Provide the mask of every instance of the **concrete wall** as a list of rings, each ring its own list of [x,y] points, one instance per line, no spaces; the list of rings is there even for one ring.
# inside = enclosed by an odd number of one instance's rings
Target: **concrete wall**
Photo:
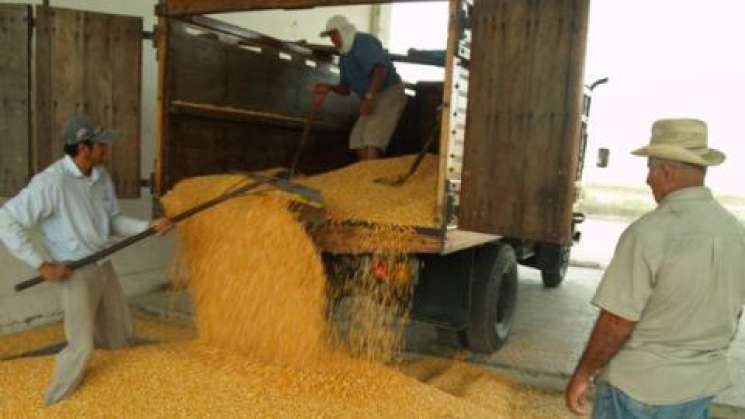
[[[320,43],[329,41],[318,38],[318,33],[324,28],[326,19],[333,14],[344,13],[362,30],[376,32],[387,42],[387,24],[389,12],[387,7],[356,6],[341,8],[322,8],[298,11],[267,11],[218,16],[235,24],[256,30],[286,40],[306,39],[310,42]],[[4,246],[0,245],[0,327],[0,334],[15,332],[33,326],[54,321],[62,318],[56,289],[52,285],[44,284],[16,295],[12,288],[13,284],[36,275],[34,271],[8,253]],[[152,291],[165,283],[167,272],[174,246],[173,238],[151,238],[119,253],[112,258],[127,295],[132,296]],[[143,179],[153,171],[154,163],[156,90],[157,82],[155,51],[151,42],[145,41],[143,50],[142,107],[142,144],[141,163]],[[51,0],[51,6],[120,14],[143,16],[145,30],[151,30],[156,22],[154,15],[155,0]],[[151,195],[144,189],[140,200],[122,200],[121,205],[126,214],[149,219],[151,212]],[[0,0],[0,3],[21,3],[16,0]],[[30,1],[29,4],[41,4],[41,1]],[[0,197],[0,206],[6,199]]]

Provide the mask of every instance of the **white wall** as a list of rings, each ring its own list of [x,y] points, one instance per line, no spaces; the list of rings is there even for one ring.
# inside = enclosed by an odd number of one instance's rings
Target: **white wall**
[[[0,245],[0,330],[0,334],[14,332],[32,326],[58,320],[61,314],[56,291],[52,285],[44,284],[16,295],[11,287],[17,282],[36,275],[34,271],[8,253],[4,246]],[[325,42],[317,35],[325,26],[326,19],[336,13],[345,13],[361,30],[370,31],[371,9],[368,5],[351,7],[329,7],[298,11],[265,11],[218,16],[233,23],[286,40],[306,39],[315,43]],[[165,281],[174,243],[172,238],[151,238],[119,253],[112,258],[126,293],[131,296],[151,291],[162,285]],[[149,40],[143,43],[142,114],[141,137],[142,141],[141,164],[143,178],[147,178],[154,168],[157,69],[153,44]],[[139,16],[144,18],[144,30],[151,30],[156,22],[154,8],[156,0],[51,0],[51,6]],[[143,197],[138,200],[122,200],[121,205],[126,214],[149,219],[151,212],[151,197],[147,190],[143,190]],[[377,29],[385,39],[387,9],[383,7],[381,23]],[[0,0],[0,3],[20,3],[18,0]],[[42,4],[39,0],[26,2],[30,4]],[[0,198],[0,206],[6,199]]]
[[[281,40],[292,41],[305,40],[310,43],[331,45],[328,38],[322,38],[317,35],[325,29],[325,25],[328,18],[336,14],[345,15],[360,31],[371,32],[380,37],[385,45],[387,41],[387,12],[391,6],[347,6],[345,7],[322,7],[311,9],[295,10],[259,11],[213,15],[213,17],[272,36]],[[380,15],[380,19],[375,18],[376,13]],[[375,24],[374,29],[370,24]]]

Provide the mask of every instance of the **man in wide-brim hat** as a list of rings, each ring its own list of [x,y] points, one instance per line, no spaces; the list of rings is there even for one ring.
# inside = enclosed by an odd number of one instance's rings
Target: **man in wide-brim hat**
[[[586,414],[586,399],[592,380],[596,385],[593,418],[706,418],[712,398],[730,385],[728,350],[736,331],[745,297],[745,228],[735,217],[718,203],[704,184],[707,167],[721,164],[726,158],[722,152],[708,147],[706,123],[693,119],[661,119],[653,124],[649,145],[635,150],[632,154],[649,158],[647,182],[658,204],[657,208],[630,225],[620,237],[612,260],[591,302],[601,310],[586,349],[565,391],[566,406],[577,415]]]

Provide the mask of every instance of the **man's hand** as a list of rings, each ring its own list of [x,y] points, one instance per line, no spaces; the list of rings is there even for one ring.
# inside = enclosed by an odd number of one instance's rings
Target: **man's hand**
[[[590,386],[591,378],[597,371],[608,363],[623,346],[634,330],[636,323],[602,309],[591,334],[590,339],[576,369],[565,390],[565,404],[570,411],[577,415],[586,415],[587,396]]]
[[[175,225],[168,217],[161,217],[151,222],[150,227],[155,228],[157,236],[162,236],[168,233]]]
[[[52,282],[61,281],[65,280],[71,275],[73,271],[67,266],[63,264],[54,262],[44,262],[38,269],[39,273],[40,273],[44,280]]]
[[[564,393],[566,407],[574,414],[580,416],[587,416],[587,397],[590,387],[590,377],[576,371],[568,383]]]
[[[313,90],[314,94],[321,95],[326,95],[330,92],[332,91],[332,86],[327,83],[320,82],[315,85]]]
[[[360,115],[364,116],[369,115],[373,112],[375,104],[373,99],[366,99],[361,102],[360,111]]]

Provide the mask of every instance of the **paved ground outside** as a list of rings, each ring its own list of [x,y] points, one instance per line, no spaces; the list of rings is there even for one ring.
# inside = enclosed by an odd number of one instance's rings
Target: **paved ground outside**
[[[583,235],[581,242],[572,249],[572,265],[563,284],[557,289],[544,289],[537,270],[521,267],[518,301],[512,333],[506,345],[498,352],[490,356],[468,355],[469,361],[513,371],[539,385],[562,389],[581,355],[598,312],[590,303],[602,275],[612,256],[616,242],[627,225],[627,221],[588,219],[582,226]],[[745,335],[740,332],[731,348],[732,374],[735,385],[716,399],[717,408],[714,413],[716,417],[745,417]],[[454,356],[456,351],[438,344],[436,330],[429,325],[414,323],[407,334],[409,350],[444,356]],[[583,268],[590,265],[596,268]]]

